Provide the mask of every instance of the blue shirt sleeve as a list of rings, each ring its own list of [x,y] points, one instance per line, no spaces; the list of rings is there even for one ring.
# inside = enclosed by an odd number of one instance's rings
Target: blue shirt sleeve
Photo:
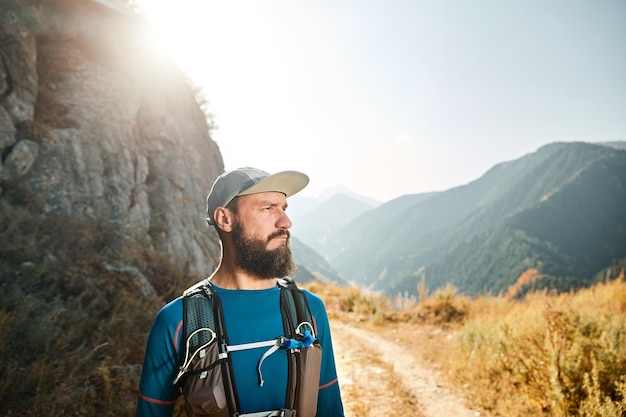
[[[173,415],[174,406],[178,393],[176,386],[172,384],[178,370],[180,357],[179,346],[182,329],[182,298],[178,298],[162,308],[157,315],[149,333],[140,382],[136,413],[136,417],[169,417]]]

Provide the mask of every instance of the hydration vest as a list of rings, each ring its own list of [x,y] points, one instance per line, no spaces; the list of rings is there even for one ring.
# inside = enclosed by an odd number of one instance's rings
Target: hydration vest
[[[188,417],[267,417],[274,416],[297,417],[316,417],[322,349],[315,335],[311,312],[304,293],[290,278],[278,279],[280,290],[280,307],[285,335],[276,339],[236,345],[229,345],[221,302],[209,280],[204,280],[186,290],[183,295],[183,339],[184,359],[179,372],[173,383],[179,386],[185,399],[185,411]],[[288,376],[285,408],[277,410],[261,410],[257,412],[242,414],[234,376],[230,352],[260,347],[267,347],[258,364],[259,385],[263,385],[261,366],[264,360],[278,349],[286,349],[288,358]]]

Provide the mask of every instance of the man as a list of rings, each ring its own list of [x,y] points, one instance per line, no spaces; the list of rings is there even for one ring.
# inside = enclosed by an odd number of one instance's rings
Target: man
[[[207,198],[207,223],[215,227],[221,243],[222,253],[220,264],[209,279],[210,285],[221,301],[229,344],[244,345],[278,337],[284,334],[280,303],[279,279],[293,273],[295,269],[289,246],[289,229],[292,224],[286,213],[287,198],[305,187],[309,180],[306,175],[295,171],[283,171],[273,175],[258,169],[246,167],[224,173],[215,181]],[[149,335],[140,383],[137,417],[171,417],[179,389],[173,383],[184,359],[184,343],[182,339],[182,296],[160,309]],[[233,379],[240,402],[239,414],[271,415],[260,412],[285,408],[287,381],[287,357],[284,351],[267,355],[266,347],[232,352]],[[322,347],[321,368],[317,393],[317,417],[343,417],[343,408],[337,378],[329,324],[324,304],[320,298],[305,290],[306,299],[309,304],[316,336]]]

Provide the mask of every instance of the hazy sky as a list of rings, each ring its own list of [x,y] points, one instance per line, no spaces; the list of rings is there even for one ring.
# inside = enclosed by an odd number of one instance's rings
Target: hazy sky
[[[626,0],[457,0],[286,0],[282,1],[144,0],[146,12],[155,24],[160,45],[175,56],[199,86],[203,87],[219,126],[213,135],[221,150],[226,170],[249,164],[270,171],[294,169],[308,173],[312,181],[302,194],[315,195],[338,184],[363,195],[385,201],[406,194],[447,189],[475,180],[495,164],[518,158],[554,141],[626,141]]]

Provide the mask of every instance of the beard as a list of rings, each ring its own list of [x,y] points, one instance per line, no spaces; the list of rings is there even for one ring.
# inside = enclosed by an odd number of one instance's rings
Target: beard
[[[274,238],[279,236],[286,235],[289,239],[289,231],[285,230],[278,231],[268,236],[265,240],[245,237],[243,226],[238,222],[234,227],[232,231],[232,236],[236,252],[236,261],[238,266],[243,269],[264,279],[281,278],[292,274],[295,270],[295,264],[292,259],[291,251],[288,245],[289,240],[287,240],[287,244],[272,250],[267,250],[267,244]]]

